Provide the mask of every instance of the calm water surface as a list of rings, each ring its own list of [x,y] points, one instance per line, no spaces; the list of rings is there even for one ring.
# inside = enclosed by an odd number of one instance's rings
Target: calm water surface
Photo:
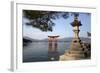
[[[23,62],[39,62],[39,61],[51,61],[50,59],[48,59],[48,42],[32,42],[32,43],[30,43],[26,46],[23,47]],[[57,59],[54,59],[54,58],[50,58],[55,61],[55,60],[59,60],[59,55],[61,55],[64,54],[65,49],[68,49],[70,45],[70,42],[58,42],[58,47],[57,50],[58,52],[56,53],[55,51],[54,53],[51,53],[51,55],[52,57],[54,56],[55,57],[56,55]],[[49,53],[50,54],[50,53]],[[49,56],[50,56],[50,55]]]

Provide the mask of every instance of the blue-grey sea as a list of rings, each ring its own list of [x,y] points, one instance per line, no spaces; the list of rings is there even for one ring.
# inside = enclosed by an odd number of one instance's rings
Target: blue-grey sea
[[[63,52],[70,47],[70,43],[72,42],[58,42],[57,52],[53,52],[49,53],[51,52],[48,53],[48,42],[33,42],[31,43],[30,43],[26,46],[23,47],[23,61],[24,63],[29,62],[39,62],[43,61],[41,62],[48,61],[55,61],[59,60],[59,56],[65,53]]]

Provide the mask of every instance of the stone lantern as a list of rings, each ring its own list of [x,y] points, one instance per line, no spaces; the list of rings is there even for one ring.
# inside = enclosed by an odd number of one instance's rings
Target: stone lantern
[[[81,22],[78,20],[78,16],[76,13],[74,16],[74,20],[71,24],[73,28],[74,36],[71,43],[70,47],[67,51],[66,49],[64,55],[62,55],[60,56],[60,60],[75,60],[84,59],[85,58],[85,54],[84,49],[81,42],[79,35],[80,30],[79,29],[80,26],[82,26]]]
[[[80,33],[79,27],[83,25],[80,23],[82,22],[78,21],[78,19],[77,15],[74,15],[74,20],[71,24],[73,28],[74,36],[73,41],[72,39],[71,47],[69,48],[76,50],[74,49],[79,49],[77,50],[82,49],[82,46],[81,41],[79,35],[79,31]]]

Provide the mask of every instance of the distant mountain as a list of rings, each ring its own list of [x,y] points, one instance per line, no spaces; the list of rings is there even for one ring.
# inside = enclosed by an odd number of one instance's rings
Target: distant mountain
[[[72,37],[68,37],[64,38],[58,39],[59,42],[71,42],[72,41]]]
[[[32,42],[28,37],[24,37],[23,40],[23,46],[27,46],[28,44]]]
[[[28,37],[25,36],[25,37],[22,38],[26,40],[29,42],[32,42],[39,41],[41,40],[35,39]]]
[[[69,38],[64,38],[57,40],[60,42],[64,42],[62,41],[67,42],[71,42],[73,38],[71,37],[67,37]],[[81,41],[90,42],[92,40],[90,38],[82,37],[80,37]]]
[[[71,37],[68,37],[64,38],[58,39],[58,42],[71,42],[73,38]],[[81,41],[90,42],[92,40],[90,38],[82,37],[80,37]],[[47,39],[39,40],[37,41],[44,42],[48,42],[48,39],[46,38]]]
[[[27,37],[23,37],[23,42],[32,42],[32,40],[31,39]]]
[[[29,38],[30,37],[23,37],[23,42],[27,43],[32,42],[48,42],[48,38],[42,39],[43,40]],[[73,38],[71,37],[68,37],[64,38],[58,39],[58,42],[71,42]],[[86,42],[90,42],[91,40],[91,38],[81,37],[80,38],[81,40]]]

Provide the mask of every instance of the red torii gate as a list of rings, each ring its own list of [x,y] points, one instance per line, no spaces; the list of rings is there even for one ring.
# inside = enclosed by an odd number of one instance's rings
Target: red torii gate
[[[57,51],[57,45],[58,47],[57,40],[58,42],[57,38],[60,36],[47,36],[49,37],[48,40],[49,43],[48,48],[49,53],[50,52]]]

